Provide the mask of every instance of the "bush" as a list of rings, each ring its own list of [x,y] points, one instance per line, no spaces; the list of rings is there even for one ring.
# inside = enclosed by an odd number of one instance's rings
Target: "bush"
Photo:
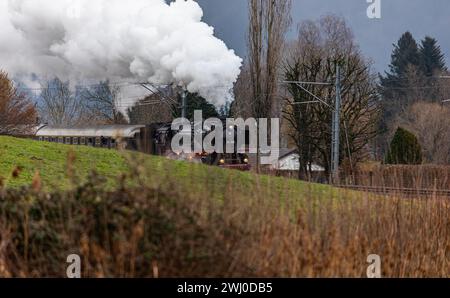
[[[391,143],[389,151],[386,158],[386,164],[418,165],[422,163],[422,150],[420,145],[415,135],[408,131],[404,129],[399,127],[397,130]]]

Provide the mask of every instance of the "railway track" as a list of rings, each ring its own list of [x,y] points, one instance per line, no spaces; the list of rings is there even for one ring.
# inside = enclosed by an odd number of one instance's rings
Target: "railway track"
[[[441,197],[450,198],[450,190],[441,190],[423,189],[405,188],[383,187],[355,186],[357,185],[340,185],[339,188],[373,193],[387,195],[401,195],[407,197]]]

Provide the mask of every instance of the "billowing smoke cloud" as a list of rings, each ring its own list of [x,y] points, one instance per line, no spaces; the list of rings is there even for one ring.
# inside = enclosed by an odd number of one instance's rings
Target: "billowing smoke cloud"
[[[156,84],[176,84],[186,86],[190,92],[197,92],[218,106],[223,104],[239,73],[242,60],[220,40],[214,37],[214,29],[201,21],[204,12],[194,0],[177,0],[169,4],[161,0],[0,0],[0,67],[16,77],[27,79],[33,74],[40,77],[51,77],[56,76],[78,82],[95,81],[106,79],[124,81],[146,81]]]

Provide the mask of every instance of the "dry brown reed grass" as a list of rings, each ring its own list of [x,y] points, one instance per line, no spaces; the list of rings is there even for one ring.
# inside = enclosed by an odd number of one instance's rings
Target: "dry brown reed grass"
[[[343,176],[343,184],[349,184],[366,186],[379,187],[404,188],[417,189],[444,190],[450,190],[450,166],[442,165],[376,165],[366,168],[360,168],[354,175],[348,174]]]
[[[84,185],[74,185],[72,190],[48,194],[42,191],[40,186],[13,190],[0,188],[0,277],[64,277],[66,270],[66,256],[74,253],[81,255],[83,277],[366,277],[367,255],[378,254],[382,261],[382,275],[386,277],[450,277],[450,201],[440,199],[420,200],[386,197],[341,190],[274,177],[259,176],[198,166],[154,160],[152,165],[134,159],[131,172],[120,177],[116,190],[106,190],[103,178],[93,173]],[[40,185],[37,180],[32,185]]]

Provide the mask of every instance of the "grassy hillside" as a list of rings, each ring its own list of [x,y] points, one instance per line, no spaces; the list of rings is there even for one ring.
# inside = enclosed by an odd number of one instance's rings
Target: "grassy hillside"
[[[72,163],[74,167],[83,179],[91,170],[95,169],[98,173],[110,178],[115,177],[121,172],[127,169],[126,162],[124,156],[115,151],[85,147],[76,147],[53,143],[40,142],[29,140],[0,136],[0,176],[4,178],[8,187],[15,187],[30,184],[37,170],[38,171],[44,184],[49,188],[62,188],[67,187],[69,183],[68,174],[68,162]],[[19,176],[15,178],[13,176],[13,172]]]
[[[190,193],[207,191],[219,198],[223,197],[227,187],[231,186],[240,188],[242,192],[251,195],[254,187],[259,187],[263,186],[277,195],[286,194],[290,192],[301,194],[306,191],[316,193],[320,196],[323,192],[334,195],[335,191],[331,188],[322,185],[308,184],[299,181],[267,176],[257,176],[250,173],[231,171],[203,165],[172,161],[161,157],[149,156],[132,152],[125,152],[81,146],[75,146],[53,143],[40,142],[31,140],[0,136],[0,177],[3,177],[7,187],[16,187],[30,185],[37,171],[46,190],[66,189],[71,185],[71,181],[75,180],[77,185],[84,183],[88,175],[94,170],[100,175],[107,178],[109,186],[114,186],[119,176],[133,172],[140,171],[140,178],[155,186],[167,185],[171,181],[176,181],[178,188],[185,188]],[[14,177],[14,171],[18,176]]]

